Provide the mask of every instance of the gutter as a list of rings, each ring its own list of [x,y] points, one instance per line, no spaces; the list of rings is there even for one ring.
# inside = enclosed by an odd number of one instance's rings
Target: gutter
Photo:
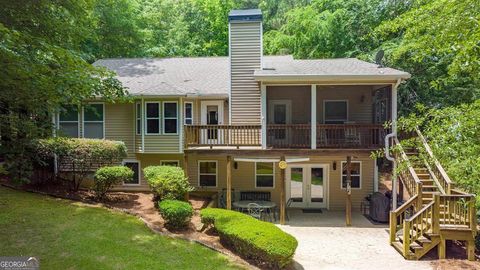
[[[396,172],[397,164],[395,158],[390,155],[390,146],[389,139],[397,137],[397,89],[402,81],[401,79],[398,79],[396,83],[392,86],[392,132],[386,135],[385,140],[385,155],[387,159],[393,163],[393,169],[394,171],[392,179],[392,211],[396,210],[397,206],[397,177]]]

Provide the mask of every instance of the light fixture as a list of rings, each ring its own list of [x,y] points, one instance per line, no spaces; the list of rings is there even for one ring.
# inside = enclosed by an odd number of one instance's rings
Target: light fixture
[[[336,161],[333,161],[333,167],[332,165],[334,171],[335,170],[336,170],[337,165]]]
[[[238,162],[234,162],[234,169],[238,169]]]

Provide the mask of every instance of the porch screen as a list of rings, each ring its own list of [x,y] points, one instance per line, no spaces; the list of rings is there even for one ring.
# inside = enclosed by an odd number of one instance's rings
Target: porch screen
[[[348,104],[346,100],[334,100],[330,101],[325,101],[324,104],[324,120],[325,124],[342,124],[347,121],[348,121]]]

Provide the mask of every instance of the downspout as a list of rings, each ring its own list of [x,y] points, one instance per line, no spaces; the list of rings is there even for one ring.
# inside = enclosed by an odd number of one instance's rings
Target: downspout
[[[396,210],[397,206],[397,183],[398,185],[397,175],[396,171],[397,165],[395,158],[390,155],[390,144],[389,142],[391,138],[397,137],[397,89],[401,82],[401,79],[398,79],[396,83],[393,85],[392,90],[392,132],[386,135],[385,140],[385,144],[386,158],[393,163],[392,189],[392,210]]]
[[[141,152],[144,153],[144,136],[146,131],[145,130],[145,111],[144,98],[142,95],[141,102],[141,123],[142,127],[141,132]]]

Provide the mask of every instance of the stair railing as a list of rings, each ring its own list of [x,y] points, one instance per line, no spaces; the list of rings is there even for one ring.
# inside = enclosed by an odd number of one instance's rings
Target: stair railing
[[[417,210],[421,209],[422,203],[422,185],[423,185],[413,167],[409,159],[397,138],[395,138],[395,142],[398,146],[399,152],[399,158],[401,166],[405,165],[407,170],[402,170],[399,174],[402,182],[406,188],[408,192],[411,197],[417,195],[418,204],[417,205]]]
[[[440,225],[447,227],[462,227],[471,229],[472,231],[476,233],[477,221],[476,217],[475,202],[475,196],[458,190],[452,189],[452,194],[446,195],[440,195],[440,204],[444,208],[443,211],[440,215]]]
[[[432,176],[433,180],[439,184],[439,188],[444,191],[444,194],[450,194],[453,187],[453,181],[449,177],[441,164],[434,155],[432,150],[427,142],[425,138],[418,128],[416,128],[416,132],[429,158],[433,164],[430,167],[429,161],[425,160],[427,168]]]
[[[390,226],[390,243],[392,243],[396,241],[396,237],[398,232],[401,228],[399,225],[403,226],[404,221],[414,214],[415,209],[417,208],[418,200],[418,195],[413,195],[410,199],[395,210],[390,212],[389,222]]]

